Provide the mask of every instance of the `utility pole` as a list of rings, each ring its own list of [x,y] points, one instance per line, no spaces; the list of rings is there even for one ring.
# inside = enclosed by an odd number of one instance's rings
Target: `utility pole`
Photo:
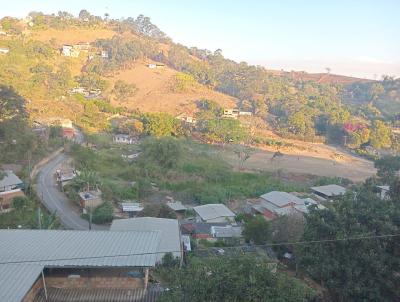
[[[92,208],[93,207],[89,206],[89,232],[92,228]]]
[[[42,229],[41,218],[41,209],[39,205],[37,212],[38,218],[38,228],[41,229]]]

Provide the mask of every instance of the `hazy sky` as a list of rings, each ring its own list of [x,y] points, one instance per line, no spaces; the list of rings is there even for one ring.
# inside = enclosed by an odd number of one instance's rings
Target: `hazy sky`
[[[107,12],[113,18],[136,16],[141,13],[147,16],[176,42],[186,45],[213,50],[222,49],[225,56],[234,60],[263,65],[270,69],[303,70],[314,72],[324,72],[326,67],[330,67],[333,73],[373,78],[386,74],[400,76],[400,0],[337,0],[333,1],[323,0],[229,0],[204,0],[200,1],[180,0],[69,0],[65,1],[25,0],[0,0],[1,7],[0,16],[10,15],[21,17],[34,10],[49,13],[56,13],[60,10],[65,10],[77,15],[84,8],[96,15],[103,15]]]

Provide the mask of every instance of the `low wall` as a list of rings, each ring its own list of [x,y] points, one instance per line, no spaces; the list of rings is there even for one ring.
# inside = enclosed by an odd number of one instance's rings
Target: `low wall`
[[[122,277],[95,277],[97,276],[89,277],[82,276],[80,277],[55,277],[45,277],[46,285],[47,287],[66,288],[116,288],[129,289],[144,288],[144,280],[140,278]]]

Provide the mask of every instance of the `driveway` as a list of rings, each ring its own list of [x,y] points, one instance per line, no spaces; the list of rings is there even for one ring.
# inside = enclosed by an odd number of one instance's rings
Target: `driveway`
[[[64,228],[75,230],[89,230],[89,224],[87,220],[81,218],[74,208],[75,208],[71,202],[65,195],[65,194],[59,191],[54,175],[57,168],[60,164],[68,159],[68,156],[63,153],[61,153],[46,164],[40,169],[37,180],[37,193],[42,203],[51,213],[55,212]],[[92,230],[108,230],[109,226],[98,225],[92,224]],[[77,141],[81,143],[83,139],[80,133]]]

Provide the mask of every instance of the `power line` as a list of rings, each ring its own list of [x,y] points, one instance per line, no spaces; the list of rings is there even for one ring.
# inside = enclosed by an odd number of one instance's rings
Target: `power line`
[[[14,261],[0,262],[0,265],[5,264],[14,264],[31,263],[50,262],[61,261],[80,260],[91,259],[114,258],[121,257],[140,256],[162,254],[166,253],[181,252],[180,250],[171,250],[167,251],[148,252],[142,253],[130,253],[126,254],[106,255],[98,256],[78,257],[66,258],[50,259],[30,260]],[[400,237],[400,234],[386,234],[384,235],[379,235],[361,236],[344,238],[334,239],[318,240],[304,241],[288,242],[272,243],[260,245],[252,245],[249,247],[267,247],[289,245],[300,245],[322,243],[326,243],[350,241],[387,238]],[[222,247],[220,248],[227,249],[231,249],[246,248],[250,245],[243,245],[239,246]],[[216,247],[207,248],[197,249],[194,251],[199,251],[210,250]]]

